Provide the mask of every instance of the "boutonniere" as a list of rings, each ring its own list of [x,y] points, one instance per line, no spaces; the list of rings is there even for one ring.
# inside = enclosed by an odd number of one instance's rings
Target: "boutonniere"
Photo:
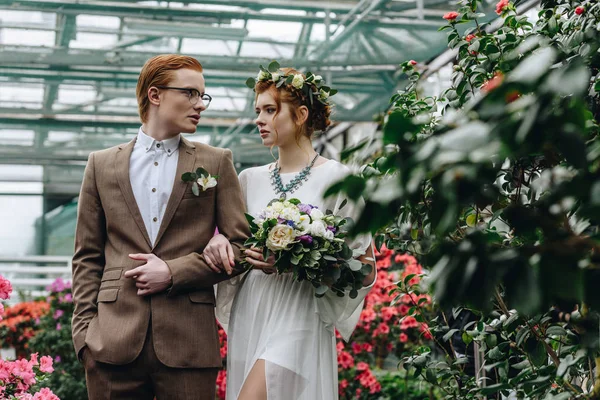
[[[192,187],[192,191],[194,195],[198,196],[200,192],[200,187],[204,191],[217,185],[217,179],[220,177],[217,175],[212,176],[204,168],[200,167],[201,168],[197,168],[195,172],[187,172],[182,175],[182,181],[187,182],[193,182]]]

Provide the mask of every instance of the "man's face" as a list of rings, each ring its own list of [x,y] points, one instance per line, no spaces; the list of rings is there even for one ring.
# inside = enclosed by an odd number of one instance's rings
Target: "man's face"
[[[198,71],[190,69],[180,69],[172,72],[172,79],[166,86],[173,88],[189,89],[188,90],[168,89],[159,89],[160,104],[158,108],[158,117],[162,126],[171,133],[195,133],[198,124],[200,120],[200,113],[207,108],[201,98],[205,91],[205,81],[202,73]]]

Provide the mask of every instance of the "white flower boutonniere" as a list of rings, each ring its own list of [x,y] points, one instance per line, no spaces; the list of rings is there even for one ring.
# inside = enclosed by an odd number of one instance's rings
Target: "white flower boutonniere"
[[[195,172],[187,172],[182,175],[182,181],[187,182],[193,182],[192,187],[192,192],[198,197],[201,187],[203,192],[210,188],[215,187],[217,184],[218,175],[211,175],[204,168],[200,167],[201,168],[197,168]]]

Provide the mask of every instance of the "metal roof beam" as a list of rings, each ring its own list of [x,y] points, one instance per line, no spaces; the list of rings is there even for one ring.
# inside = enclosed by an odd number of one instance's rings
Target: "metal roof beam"
[[[70,15],[97,15],[123,17],[130,17],[158,21],[168,21],[174,23],[180,22],[227,23],[234,19],[247,19],[284,22],[317,23],[324,23],[324,18],[316,15],[312,16],[308,15],[303,16],[286,13],[264,13],[249,11],[240,11],[205,9],[187,7],[169,8],[158,6],[149,6],[138,3],[132,4],[127,4],[99,1],[89,1],[83,4],[77,0],[1,0],[0,9],[13,10],[51,12]],[[420,21],[412,20],[407,18],[385,19],[378,15],[369,16],[367,12],[360,20],[356,19],[353,21],[366,22],[375,26],[390,27],[420,26],[435,29],[439,28],[439,22]],[[338,13],[330,20],[334,25],[344,20],[344,14]],[[377,0],[372,4],[379,5],[382,0]],[[369,6],[369,11],[377,7]]]

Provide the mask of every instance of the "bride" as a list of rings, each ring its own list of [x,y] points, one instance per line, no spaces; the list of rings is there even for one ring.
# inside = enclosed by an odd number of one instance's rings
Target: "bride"
[[[291,273],[275,274],[273,255],[264,261],[260,249],[253,248],[246,251],[247,260],[254,268],[247,273],[218,285],[216,316],[228,334],[227,381],[227,400],[332,400],[338,398],[337,355],[334,328],[347,340],[358,322],[364,298],[374,283],[376,274],[370,234],[352,239],[349,244],[362,262],[371,264],[373,270],[363,281],[363,286],[357,298],[339,297],[330,291],[323,297],[316,298],[311,283],[294,281]],[[323,193],[332,184],[349,174],[349,169],[336,161],[321,157],[313,148],[311,140],[314,131],[324,131],[330,123],[329,93],[321,90],[314,84],[321,79],[311,75],[305,76],[293,69],[282,69],[275,73],[261,72],[255,85],[255,99],[256,121],[264,146],[278,146],[279,157],[275,163],[243,170],[239,177],[249,215],[256,216],[274,198],[295,198],[318,207],[324,211],[329,209],[337,213],[344,199],[341,195],[323,199]],[[229,243],[223,235],[216,235],[203,252],[208,263],[218,268],[227,258]],[[338,214],[355,217],[358,211],[353,203],[348,203]]]

